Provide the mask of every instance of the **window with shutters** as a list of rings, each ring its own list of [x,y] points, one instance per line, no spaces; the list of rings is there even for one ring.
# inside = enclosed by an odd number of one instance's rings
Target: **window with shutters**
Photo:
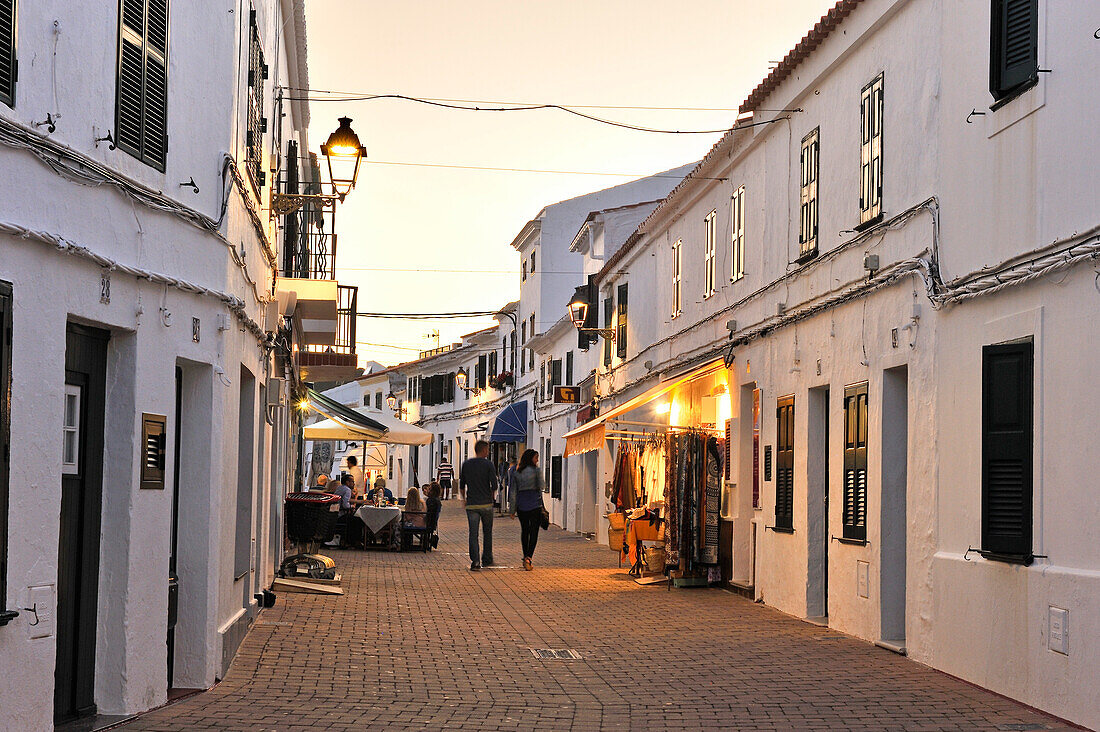
[[[1033,471],[1033,366],[1034,344],[1029,341],[987,346],[983,348],[982,399],[982,517],[981,536],[983,553],[989,558],[1006,558],[1030,564],[1032,556]]]
[[[621,359],[625,359],[627,355],[627,327],[628,317],[627,313],[628,297],[628,288],[627,284],[622,284],[618,286],[618,309],[616,335],[616,350],[617,356]]]
[[[383,395],[381,391],[375,393],[374,405],[375,409],[381,411],[382,407],[383,399]]]
[[[704,291],[703,296],[705,300],[716,293],[716,238],[717,234],[716,227],[717,213],[714,209],[704,219]]]
[[[533,311],[530,316],[529,331],[529,335],[533,338],[536,334],[536,319],[535,314]]]
[[[499,355],[495,350],[488,355],[488,377],[495,377],[498,373],[498,357]]]
[[[546,399],[546,382],[547,378],[546,371],[547,371],[546,362],[540,363],[539,390],[539,401],[543,403]]]
[[[861,152],[860,189],[860,223],[864,224],[875,220],[881,216],[882,210],[883,170],[882,165],[883,115],[884,111],[883,94],[883,84],[884,78],[882,73],[861,91]]]
[[[1036,84],[1038,77],[1038,0],[992,0],[991,13],[990,70],[990,93],[997,102],[1005,101]]]
[[[526,281],[528,272],[527,269],[527,260],[523,260],[521,267],[521,282]]]
[[[552,461],[550,458],[551,452],[551,438],[546,438],[544,442],[545,446],[545,450],[542,456],[541,462],[545,466],[544,471],[544,492],[548,492],[550,489],[552,481],[552,469],[551,471]]]
[[[474,387],[477,389],[483,389],[486,387],[487,359],[487,355],[480,355],[475,370],[475,374]]]
[[[819,130],[816,128],[802,139],[800,158],[800,201],[799,228],[800,260],[812,258],[817,252],[818,216],[819,137]]]
[[[0,625],[4,624],[4,614],[6,597],[7,569],[8,518],[10,443],[11,365],[12,327],[12,288],[10,284],[0,281]]]
[[[119,148],[161,172],[165,170],[167,147],[167,85],[169,29],[168,0],[121,0],[120,33],[116,98],[115,143]]]
[[[15,88],[18,77],[18,64],[16,48],[16,0],[0,0],[0,101],[11,107],[15,107]]]
[[[531,253],[530,262],[530,273],[534,274],[536,270],[536,252],[534,249]]]
[[[615,312],[614,297],[607,297],[604,301],[604,328],[609,330],[612,326]],[[610,339],[604,338],[603,362],[605,366],[611,366],[612,347],[612,343]]]
[[[672,281],[672,303],[671,316],[674,318],[680,315],[682,311],[682,293],[681,289],[682,283],[682,241],[678,240],[673,244],[672,251],[672,268],[673,272]]]
[[[745,186],[738,187],[731,199],[731,280],[735,281],[743,278],[745,271],[745,211],[744,206]]]
[[[565,363],[565,384],[570,386],[574,385],[573,371],[574,361],[574,352],[569,350],[566,354]]]
[[[843,539],[866,542],[867,492],[867,438],[868,398],[867,383],[846,387],[844,399],[844,476],[842,515],[843,521]]]
[[[442,382],[441,390],[442,392],[442,403],[453,403],[455,400],[455,372],[439,376]]]
[[[264,114],[264,91],[265,81],[268,77],[268,68],[264,60],[263,46],[259,32],[256,13],[253,8],[250,14],[248,85],[248,113],[246,133],[246,166],[252,177],[253,183],[260,189],[266,184],[266,176],[263,167],[263,137],[267,130],[267,120]]]
[[[775,488],[776,494],[775,517],[775,529],[780,530],[793,530],[794,459],[794,396],[788,396],[777,400],[777,427],[775,468]]]
[[[551,379],[552,387],[562,386],[563,367],[563,363],[562,359],[556,359],[551,361]],[[550,389],[550,398],[553,399],[553,388]]]

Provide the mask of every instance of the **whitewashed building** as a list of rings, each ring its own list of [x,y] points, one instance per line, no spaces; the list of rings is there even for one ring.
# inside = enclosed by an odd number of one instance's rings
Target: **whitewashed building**
[[[598,481],[609,480],[615,445],[600,436],[617,419],[713,428],[729,440],[720,555],[728,584],[787,613],[829,625],[1082,725],[1100,726],[1100,704],[1091,689],[1100,673],[1100,544],[1100,513],[1089,486],[1095,450],[1086,439],[1069,439],[1094,422],[1100,398],[1077,383],[1092,369],[1097,235],[1098,142],[1089,125],[1099,76],[1089,4],[1036,2],[946,3],[929,0],[841,0],[742,103],[739,130],[727,134],[598,273],[599,307],[623,287],[648,293],[622,313],[628,346],[597,373],[601,417],[573,431],[566,443],[599,455]]]
[[[0,692],[0,729],[41,730],[82,715],[127,715],[165,703],[169,687],[207,688],[223,674],[254,617],[283,551],[281,508],[284,491],[294,482],[295,433],[287,406],[304,381],[344,379],[356,373],[353,337],[337,342],[338,306],[346,311],[355,292],[340,288],[316,255],[329,256],[330,213],[270,215],[272,186],[295,193],[320,179],[307,163],[299,175],[298,157],[308,152],[306,104],[279,100],[278,86],[308,87],[303,3],[299,0],[262,0],[218,6],[150,0],[115,3],[45,3],[0,1],[0,395],[0,667],[7,670]]]

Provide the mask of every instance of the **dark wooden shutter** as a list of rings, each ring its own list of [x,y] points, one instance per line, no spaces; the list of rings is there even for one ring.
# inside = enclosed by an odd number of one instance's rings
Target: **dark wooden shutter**
[[[604,327],[608,329],[612,328],[615,310],[613,297],[609,297],[604,300]],[[604,365],[611,366],[612,344],[610,339],[605,338],[603,355]]]
[[[546,365],[544,361],[540,366],[539,387],[539,402],[545,401],[546,397]]]
[[[147,164],[161,171],[165,169],[167,146],[167,91],[169,8],[167,0],[121,0],[121,12],[116,109],[115,141],[117,146]]]
[[[554,455],[551,459],[552,466],[551,471],[551,498],[561,498],[562,492],[562,457]]]
[[[11,391],[10,386],[12,335],[12,287],[8,284],[0,280],[0,613],[5,609],[7,574],[7,555],[9,481],[10,467],[10,417]]]
[[[14,108],[15,100],[15,88],[18,76],[18,63],[16,53],[16,0],[0,0],[0,101]]]
[[[1037,54],[1038,0],[992,0],[991,31],[990,90],[993,97],[998,100],[1009,95],[1018,88],[1037,78],[1038,63]]]
[[[562,373],[563,363],[561,359],[557,359],[552,361],[551,362],[551,378],[552,386],[558,386],[562,384]],[[551,397],[553,396],[553,392],[551,388]]]
[[[775,528],[793,529],[794,458],[794,396],[779,399],[777,403],[776,481],[776,487]]]
[[[443,381],[442,387],[443,387],[442,401],[446,403],[454,402],[455,398],[455,373],[454,372],[440,376]]]
[[[843,533],[843,538],[866,541],[867,491],[867,383],[846,388],[844,400],[844,415],[845,419],[844,442]]]
[[[627,322],[628,288],[627,284],[623,284],[618,287],[618,317],[616,339],[616,350],[619,358],[626,358],[627,352]]]
[[[573,351],[568,351],[566,355],[565,364],[565,385],[574,385],[573,373],[574,359],[574,355]]]
[[[481,355],[478,359],[475,375],[475,388],[482,389],[486,387],[487,361],[487,355]]]
[[[1033,342],[1023,342],[983,347],[982,445],[982,551],[1030,558],[1032,547],[1033,434]]]

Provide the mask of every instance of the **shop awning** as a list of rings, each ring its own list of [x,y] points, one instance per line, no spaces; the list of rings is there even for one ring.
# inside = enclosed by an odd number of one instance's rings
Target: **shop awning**
[[[508,405],[501,409],[489,423],[487,433],[490,442],[527,442],[527,401],[523,400]]]
[[[607,422],[665,394],[681,384],[711,373],[724,365],[723,361],[719,359],[691,371],[663,381],[642,394],[635,397],[565,434],[566,446],[563,456],[566,457],[600,449],[605,443],[607,431]]]
[[[354,433],[351,437],[337,437],[323,436],[311,437],[307,434],[306,439],[357,439],[365,437],[375,440],[385,436],[390,429],[377,418],[382,415],[374,415],[368,416],[360,411],[346,406],[338,401],[309,388],[306,401],[309,407],[330,419],[306,427],[307,432],[312,428],[317,428],[326,422],[334,422],[333,428],[342,427]]]
[[[339,415],[305,427],[303,433],[304,439],[362,440],[369,443],[413,445],[426,445],[431,443],[432,437],[431,433],[415,425],[402,421],[391,415],[378,412],[365,413],[365,408],[352,409],[343,407],[346,411],[357,415],[360,419],[369,421],[383,428],[384,432],[376,430],[367,431],[361,426],[349,424],[347,420]]]

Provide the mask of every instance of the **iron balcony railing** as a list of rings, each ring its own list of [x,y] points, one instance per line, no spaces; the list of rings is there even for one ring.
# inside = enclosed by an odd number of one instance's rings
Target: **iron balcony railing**
[[[337,238],[335,232],[335,204],[309,200],[298,210],[285,215],[281,272],[284,278],[336,280],[335,265]],[[280,177],[279,186],[283,194],[320,194],[320,171],[315,153],[310,154],[305,166],[307,170],[304,176],[300,170],[297,144],[293,140],[288,145],[286,167]]]

